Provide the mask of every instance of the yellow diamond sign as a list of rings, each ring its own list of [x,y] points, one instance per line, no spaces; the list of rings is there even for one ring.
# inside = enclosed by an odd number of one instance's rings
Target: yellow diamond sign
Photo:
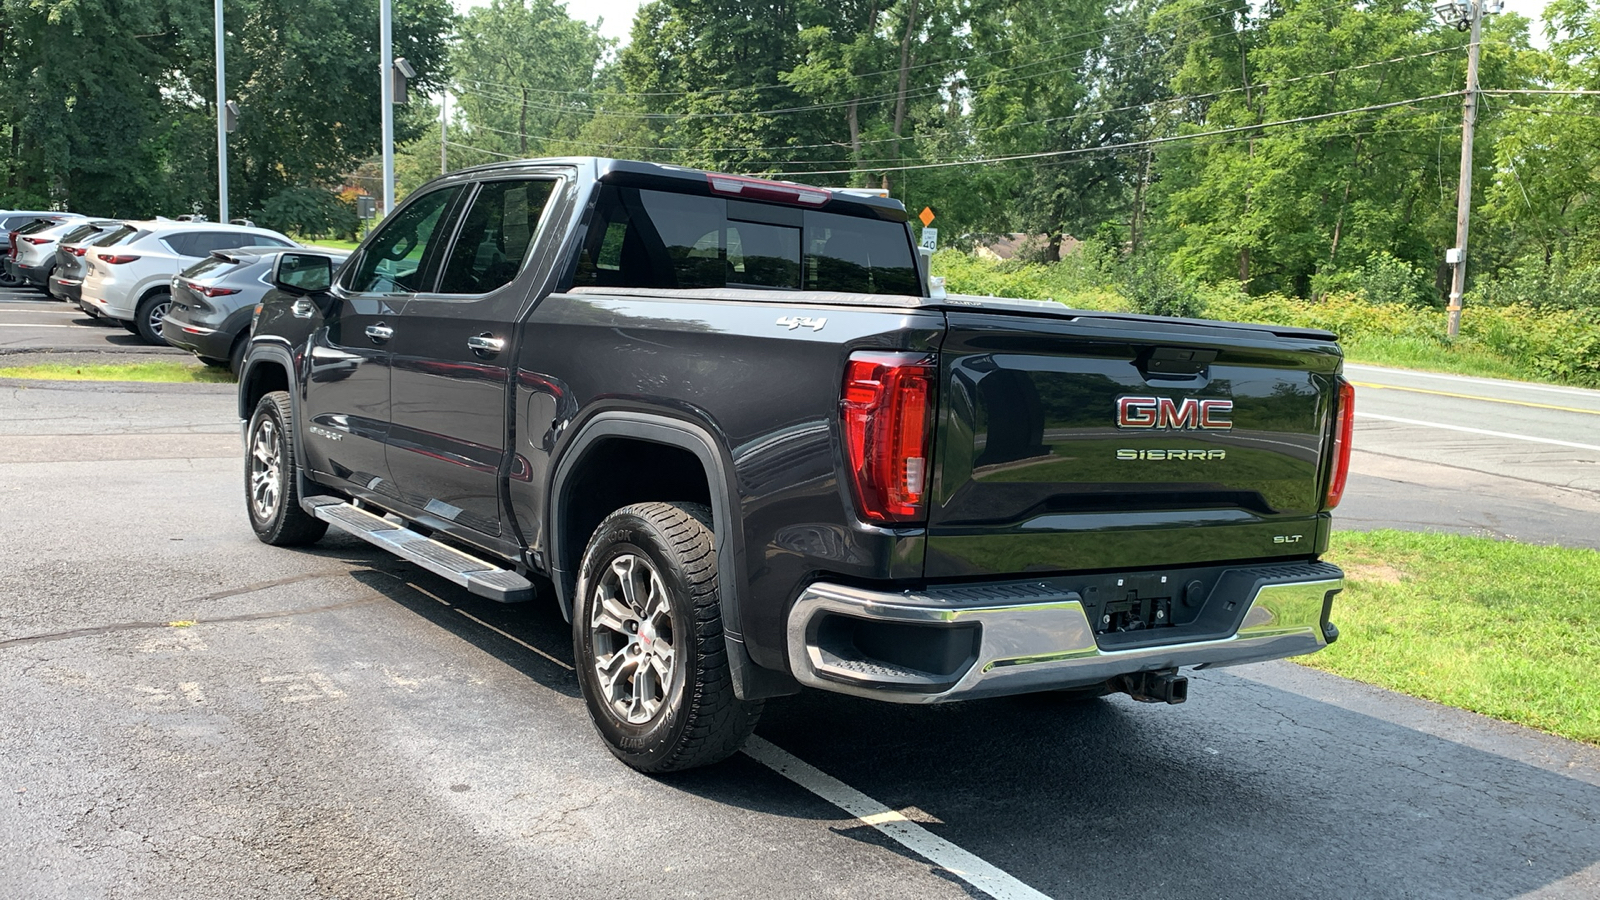
[[[936,216],[929,206],[924,208],[919,215],[919,220],[923,223],[924,227],[929,227]]]

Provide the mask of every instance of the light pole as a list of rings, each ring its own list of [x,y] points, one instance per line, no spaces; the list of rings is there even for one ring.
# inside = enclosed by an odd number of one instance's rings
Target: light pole
[[[1458,190],[1457,231],[1456,245],[1447,252],[1446,260],[1453,266],[1451,291],[1447,308],[1447,335],[1453,339],[1459,333],[1466,279],[1467,249],[1472,188],[1473,143],[1479,88],[1478,79],[1482,20],[1485,14],[1498,14],[1503,8],[1503,0],[1448,0],[1435,4],[1434,10],[1443,22],[1464,31],[1469,31],[1467,81],[1464,96],[1462,146]]]
[[[393,136],[394,122],[392,27],[392,9],[391,0],[380,0],[380,51],[382,130],[383,215],[387,216],[392,211],[395,195],[395,182]]]
[[[226,95],[224,52],[223,0],[214,0],[217,110],[217,130],[219,205],[219,221],[226,223],[229,219],[227,143],[228,125],[227,120],[229,111]]]

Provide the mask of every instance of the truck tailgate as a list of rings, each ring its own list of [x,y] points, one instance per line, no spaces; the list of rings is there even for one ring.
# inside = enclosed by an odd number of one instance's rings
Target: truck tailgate
[[[1336,401],[1341,355],[1331,335],[1120,316],[1023,315],[984,311],[951,311],[941,355],[940,407],[925,570],[927,578],[1168,567],[1198,563],[1307,557],[1326,548],[1329,514],[1322,510],[1329,465],[1324,449]]]

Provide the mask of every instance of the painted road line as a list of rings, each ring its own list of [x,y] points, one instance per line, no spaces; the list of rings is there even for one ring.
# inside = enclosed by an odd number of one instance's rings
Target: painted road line
[[[1409,370],[1390,369],[1346,363],[1346,370],[1362,370],[1377,374],[1461,382],[1503,387],[1510,389],[1530,390],[1579,396],[1593,397],[1600,395],[1600,391],[1578,388],[1529,383],[1503,379],[1494,379],[1470,376]]]
[[[1460,432],[1485,436],[1566,447],[1600,453],[1600,446],[1560,440],[1523,435],[1462,426],[1368,413],[1357,411],[1356,417]]]
[[[1366,389],[1390,390],[1486,402],[1520,406],[1532,408],[1596,415],[1600,415],[1600,410],[1569,407],[1547,404],[1425,389],[1367,382],[1351,381],[1352,385]]]
[[[0,322],[0,328],[79,328],[83,326],[73,324],[62,325],[52,324],[14,323],[6,323]]]
[[[1047,896],[973,854],[926,830],[897,811],[832,777],[758,736],[751,736],[745,743],[743,753],[879,831],[913,852],[997,900],[1050,900]]]

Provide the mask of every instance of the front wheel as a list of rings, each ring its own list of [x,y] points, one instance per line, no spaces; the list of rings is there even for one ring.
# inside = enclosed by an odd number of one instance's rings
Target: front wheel
[[[292,435],[292,408],[289,393],[278,391],[265,394],[258,403],[248,425],[245,465],[246,504],[252,527],[261,541],[274,546],[293,546],[314,543],[325,534],[329,524],[308,514],[301,508]]]
[[[712,764],[736,752],[757,724],[763,703],[738,699],[734,691],[721,620],[717,562],[708,509],[694,504],[654,502],[626,506],[607,517],[594,533],[582,560],[573,626],[578,678],[591,720],[613,754],[633,768],[650,773],[677,771]]]

